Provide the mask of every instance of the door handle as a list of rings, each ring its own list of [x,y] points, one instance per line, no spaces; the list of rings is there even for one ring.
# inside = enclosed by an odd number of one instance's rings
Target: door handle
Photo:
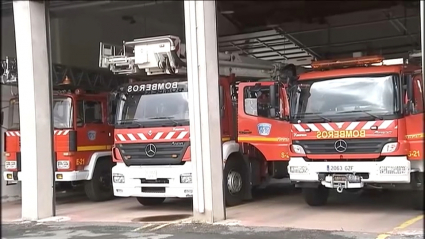
[[[100,133],[105,133],[107,131],[100,131]]]

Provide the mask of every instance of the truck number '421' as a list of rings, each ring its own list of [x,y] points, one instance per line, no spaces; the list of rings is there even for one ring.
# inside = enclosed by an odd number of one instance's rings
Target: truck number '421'
[[[345,166],[337,165],[328,165],[327,167],[327,171],[333,172],[337,171],[335,172],[349,172],[353,171],[353,166],[348,166],[350,165]]]

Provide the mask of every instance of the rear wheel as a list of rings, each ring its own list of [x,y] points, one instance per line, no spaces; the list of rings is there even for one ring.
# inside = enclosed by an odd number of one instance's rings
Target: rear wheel
[[[310,206],[321,206],[326,204],[328,199],[329,193],[329,189],[325,188],[324,186],[320,185],[319,187],[315,188],[304,188],[302,189],[302,193],[306,203]]]
[[[165,200],[165,198],[148,197],[137,197],[137,201],[141,204],[145,206],[152,206],[162,204]]]
[[[86,181],[84,186],[87,197],[92,201],[104,201],[112,199],[114,195],[113,193],[112,178],[112,169],[113,163],[107,159],[101,159],[103,160],[98,160],[93,173],[92,180]]]
[[[243,162],[244,161],[233,158],[230,158],[226,163],[223,175],[224,177],[225,200],[226,206],[234,206],[239,204],[243,201],[244,193],[245,174]]]

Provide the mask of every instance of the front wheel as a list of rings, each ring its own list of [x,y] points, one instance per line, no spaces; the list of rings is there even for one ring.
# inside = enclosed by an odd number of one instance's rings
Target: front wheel
[[[152,206],[162,204],[165,200],[165,198],[161,197],[155,198],[157,197],[137,197],[137,201],[144,206]]]
[[[328,199],[329,193],[329,189],[325,188],[325,187],[321,185],[316,188],[303,188],[302,191],[303,196],[306,202],[309,206],[322,206],[326,204]]]
[[[415,210],[424,211],[424,201],[423,190],[416,190],[412,192],[412,196],[411,196],[413,207]]]
[[[229,159],[226,163],[223,175],[224,177],[225,200],[226,206],[234,206],[239,204],[243,201],[244,193],[245,173],[242,160],[234,159]]]
[[[114,196],[113,192],[112,179],[112,168],[113,164],[106,159],[103,159],[97,162],[93,173],[92,180],[86,181],[84,186],[86,195],[92,201],[98,202],[99,201],[104,201],[112,199]]]

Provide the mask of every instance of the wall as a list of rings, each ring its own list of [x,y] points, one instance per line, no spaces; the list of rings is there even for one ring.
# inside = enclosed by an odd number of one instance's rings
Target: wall
[[[104,42],[114,44],[121,45],[123,40],[127,41],[142,37],[169,34],[180,36],[184,34],[184,26],[178,21],[171,24],[142,17],[143,16],[134,16],[136,23],[132,24],[126,21],[122,20],[120,16],[97,16],[95,17],[87,16],[76,18],[71,18],[61,19],[61,29],[66,29],[66,31],[61,31],[61,40],[60,44],[61,58],[63,64],[81,67],[87,67],[96,69],[98,67],[99,51],[99,43]]]
[[[60,27],[67,30],[60,32],[60,57],[63,64],[85,67],[98,68],[99,50],[99,43],[102,42],[113,44],[121,45],[123,40],[128,41],[138,38],[163,35],[175,35],[180,37],[183,42],[185,41],[184,22],[183,14],[170,20],[165,16],[159,16],[156,18],[149,18],[145,16],[133,16],[136,23],[132,24],[121,19],[121,15],[112,15],[106,16],[98,15],[95,17],[87,16],[76,18],[67,18],[61,19]],[[235,34],[238,30],[226,19],[220,15],[217,18],[219,35]]]

